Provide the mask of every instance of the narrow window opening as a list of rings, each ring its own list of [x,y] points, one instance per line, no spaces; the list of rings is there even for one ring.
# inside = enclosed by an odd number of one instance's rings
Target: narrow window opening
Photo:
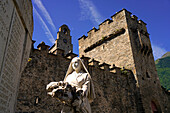
[[[142,80],[144,80],[144,77],[142,77]]]
[[[149,78],[151,77],[149,75],[147,71],[146,73],[146,77]]]
[[[41,99],[37,96],[35,98],[34,104],[35,106],[39,104],[37,103],[39,103]]]
[[[152,113],[158,113],[158,110],[156,104],[152,101],[151,100],[151,105]]]
[[[64,35],[65,34],[67,34],[67,29],[65,27],[63,30]]]

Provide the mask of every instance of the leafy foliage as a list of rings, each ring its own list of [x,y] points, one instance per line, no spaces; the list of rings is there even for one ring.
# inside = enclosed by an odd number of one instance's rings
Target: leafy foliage
[[[169,52],[167,53],[162,57],[159,59],[155,61],[156,66],[157,70],[161,85],[168,90],[170,90],[170,56]]]

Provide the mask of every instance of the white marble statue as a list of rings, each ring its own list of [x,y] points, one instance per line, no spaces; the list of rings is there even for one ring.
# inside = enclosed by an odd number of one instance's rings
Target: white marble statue
[[[77,57],[73,58],[70,64],[65,77],[64,80],[65,81],[55,82],[51,82],[51,83],[47,85],[48,95],[55,97],[66,104],[68,104],[67,105],[66,109],[63,109],[62,112],[65,113],[91,113],[91,109],[90,104],[93,100],[95,97],[94,89],[91,77],[81,59]]]

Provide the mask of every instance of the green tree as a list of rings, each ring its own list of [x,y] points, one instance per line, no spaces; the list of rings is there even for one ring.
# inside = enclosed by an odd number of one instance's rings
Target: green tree
[[[155,62],[157,70],[161,85],[168,90],[170,90],[170,52],[166,52],[168,53],[164,54],[161,58],[156,60]]]

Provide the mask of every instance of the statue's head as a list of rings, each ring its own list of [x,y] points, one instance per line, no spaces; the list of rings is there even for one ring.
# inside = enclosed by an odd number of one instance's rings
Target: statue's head
[[[75,70],[76,72],[80,72],[82,65],[81,60],[80,62],[80,58],[76,57],[72,59],[71,64],[71,65],[74,71]]]

